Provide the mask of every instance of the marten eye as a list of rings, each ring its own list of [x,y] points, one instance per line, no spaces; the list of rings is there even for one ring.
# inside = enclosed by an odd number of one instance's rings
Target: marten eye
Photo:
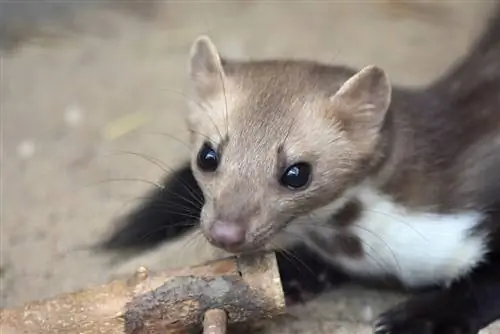
[[[307,187],[311,179],[311,172],[312,168],[309,164],[304,162],[300,162],[290,166],[286,168],[280,179],[280,183],[284,186],[294,190]]]
[[[207,142],[205,142],[200,150],[198,154],[197,160],[197,164],[200,169],[205,172],[214,172],[218,167],[219,163],[219,159],[218,154],[214,148]]]

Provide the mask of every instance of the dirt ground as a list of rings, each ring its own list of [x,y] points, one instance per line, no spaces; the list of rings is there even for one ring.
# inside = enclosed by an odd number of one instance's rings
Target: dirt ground
[[[207,244],[185,239],[117,264],[108,256],[95,254],[87,249],[110,231],[117,217],[130,209],[161,176],[190,153],[182,143],[186,138],[183,117],[185,98],[180,92],[186,81],[186,56],[191,43],[198,34],[209,34],[225,55],[239,57],[299,57],[358,66],[376,64],[386,69],[396,84],[412,86],[424,85],[443,73],[462,56],[480,33],[495,3],[490,1],[415,1],[405,4],[395,1],[356,2],[312,1],[205,1],[167,2],[155,1],[61,2],[0,1],[0,62],[1,144],[1,306],[10,306],[107,281],[128,274],[141,265],[154,269],[197,263],[211,257]],[[291,316],[268,331],[279,333],[370,333],[367,322],[402,296],[348,287],[324,296],[304,307],[292,309]],[[139,156],[124,152],[135,152],[159,159],[164,169]],[[492,326],[489,333],[500,333],[500,326]]]

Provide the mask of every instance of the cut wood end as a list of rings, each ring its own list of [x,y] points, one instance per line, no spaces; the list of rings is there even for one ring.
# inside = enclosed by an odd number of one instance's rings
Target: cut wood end
[[[228,319],[225,311],[221,309],[212,309],[205,312],[204,316],[203,325],[203,334],[226,334],[227,328],[227,323]]]
[[[146,280],[144,279],[148,278],[148,269],[143,266],[142,266],[138,268],[135,273],[135,277],[139,280]]]

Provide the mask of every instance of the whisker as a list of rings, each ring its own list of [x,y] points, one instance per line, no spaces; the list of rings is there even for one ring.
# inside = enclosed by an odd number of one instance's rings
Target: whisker
[[[138,131],[137,134],[141,134],[156,135],[164,136],[174,140],[180,143],[185,147],[191,152],[192,152],[192,149],[188,143],[187,143],[183,140],[171,134],[163,132],[157,131]]]
[[[199,216],[195,215],[196,214],[191,214],[188,212],[170,210],[166,207],[164,211],[162,207],[161,209],[156,210],[156,212],[166,214],[173,214],[187,218],[190,218],[195,220],[199,220]],[[134,217],[138,219],[149,215],[149,213],[145,211],[144,211],[134,215]],[[174,226],[172,225],[176,223],[170,223],[169,221],[168,226]]]
[[[398,268],[401,272],[401,268],[399,262],[394,252],[388,242],[374,232],[361,226],[354,224],[351,226],[358,228],[371,234],[376,237],[385,245],[386,245]],[[309,221],[304,224],[309,225],[318,226],[324,228],[330,229],[334,231],[338,231],[338,229],[334,226],[325,222],[317,221]],[[381,269],[386,268],[386,265],[382,263],[374,257],[367,253],[366,255],[370,257]],[[369,248],[374,254],[376,253],[374,248],[363,240],[364,239],[360,238],[360,242],[365,246]]]
[[[202,234],[201,229],[198,229],[195,234],[196,234],[196,241],[194,244],[194,246],[195,250],[199,252],[203,250],[199,249],[204,245],[207,245],[208,241],[204,235]]]
[[[212,123],[216,129],[221,140],[223,137],[215,122],[211,116],[210,115],[209,111],[210,111],[202,102],[198,101],[184,93],[180,91],[173,90],[164,88],[162,90],[173,93],[176,93],[181,96],[185,98],[187,101],[195,103],[201,109],[208,115]],[[211,139],[206,136],[204,136],[208,139],[212,142],[213,142]],[[209,104],[210,107],[212,105],[208,102],[204,102]]]
[[[152,236],[152,235],[162,231],[166,231],[169,227],[193,227],[197,225],[194,222],[189,224],[190,220],[184,220],[186,221],[179,222],[179,224],[174,225],[162,226],[150,231],[146,234],[141,237],[140,240],[147,240],[148,237]]]
[[[383,271],[385,271],[386,266],[385,265],[385,264],[375,257],[369,253],[365,253],[365,255],[369,257],[377,267]],[[302,235],[298,234],[288,231],[286,231],[286,233],[293,237],[294,237],[301,241],[304,241],[305,237]],[[363,241],[365,240],[360,240],[361,243],[373,251],[375,250],[368,244]],[[332,254],[332,257],[335,257],[335,254]],[[320,256],[319,253],[318,256]]]
[[[190,235],[185,239],[181,246],[181,249],[185,249],[190,248],[193,244],[196,248],[196,246],[201,244],[199,243],[204,240],[200,239],[202,237],[200,229],[196,230]]]
[[[369,257],[377,266],[377,267],[383,271],[387,271],[387,264],[383,261],[377,258],[369,253],[364,253],[364,255]],[[388,244],[388,243],[381,239],[384,244],[386,244],[395,262],[397,267],[397,269],[401,274],[401,268],[399,264],[399,262],[393,251]],[[359,240],[362,244],[363,246],[367,247],[371,250],[373,254],[377,253],[373,247],[362,239],[361,237]],[[371,232],[375,236],[381,238],[371,231],[366,230],[368,231],[366,232]]]
[[[155,200],[155,196],[138,196],[129,198],[125,200],[120,209],[120,211],[124,209],[130,203],[142,200],[148,208],[173,208],[184,209],[180,212],[190,212],[195,210],[197,211],[201,210],[203,204],[192,201],[191,199],[181,195],[182,194],[177,194],[170,190],[165,188],[160,191],[166,191],[176,196],[180,199],[186,202],[192,206],[188,206],[185,204],[177,203],[173,203],[162,200]],[[146,202],[153,200],[153,203],[149,202],[149,203]],[[144,213],[147,214],[147,212]]]
[[[428,241],[429,241],[425,236],[409,224],[404,221],[399,219],[395,216],[392,215],[385,212],[380,211],[368,208],[367,207],[366,211],[372,212],[376,214],[382,215],[391,219],[396,222],[400,223],[412,230],[414,232],[418,234],[423,240]]]
[[[186,101],[195,103],[196,105],[202,109],[202,110],[207,111],[206,106],[201,102],[190,96],[179,90],[177,90],[169,88],[161,88],[161,91],[178,94],[179,96],[183,97]]]
[[[372,235],[379,239],[387,248],[391,254],[392,257],[396,265],[399,272],[401,273],[402,269],[397,258],[395,253],[389,243],[383,238],[376,233],[372,231],[371,230],[357,224],[353,224],[352,226],[359,229],[371,234]],[[360,239],[363,243],[363,244],[371,249],[373,253],[376,253],[374,248],[369,245],[360,238]],[[382,266],[382,268],[387,268],[384,266]],[[376,260],[373,257],[372,260]]]
[[[208,136],[207,135],[193,129],[188,130],[194,133],[198,134],[203,137],[208,141],[214,145],[215,145],[218,143],[212,139]],[[210,117],[212,120],[212,122],[214,122],[212,118]]]
[[[351,225],[368,233],[369,233],[380,240],[387,248],[390,252],[393,259],[397,266],[400,273],[402,269],[394,251],[388,242],[382,237],[373,231],[362,226],[356,223]],[[335,225],[324,222],[317,221],[313,222],[307,222],[310,223],[314,223],[319,224],[324,227],[330,228],[336,230]],[[376,214],[383,214],[385,213],[370,209],[365,210],[370,211]],[[388,214],[384,216],[386,216],[393,219],[397,222],[401,222],[395,217],[393,217]],[[374,251],[373,247],[364,242],[365,246],[368,246],[373,251]],[[402,222],[406,226],[410,227],[406,223]],[[418,233],[419,232],[413,229],[412,230]],[[385,269],[385,266],[381,267]],[[371,259],[375,260],[374,258]]]
[[[290,126],[287,131],[285,137],[283,141],[283,143],[286,143],[293,127],[296,125],[297,120],[298,119],[294,118],[290,125]]]
[[[299,218],[308,218],[304,224],[305,225],[311,225],[329,229],[335,232],[338,232],[338,229],[332,224],[324,221],[320,218],[315,218],[316,214],[313,212],[307,214],[295,216],[293,219]],[[387,246],[397,266],[399,271],[401,271],[401,266],[400,268],[399,262],[394,252],[389,244],[382,238],[372,231],[356,225],[358,228],[365,230],[381,240],[383,244]],[[386,268],[386,264],[380,261],[369,253],[365,254],[381,269],[383,270]],[[375,255],[375,249],[370,245],[360,238],[360,242],[371,250]],[[304,235],[297,235],[298,240],[304,240]],[[285,230],[286,233],[292,233],[288,230]]]
[[[165,174],[171,174],[175,175],[175,171],[171,168],[163,165],[163,163],[159,160],[150,156],[136,152],[123,150],[121,151],[115,151],[115,154],[127,154],[139,157],[144,159],[154,164],[162,170]],[[193,200],[197,201],[201,205],[203,204],[200,198],[198,198],[193,189],[183,180],[177,177],[175,179],[179,181],[187,192],[191,195]]]
[[[192,212],[195,210],[199,212],[197,209],[200,209],[200,206],[195,208],[177,204],[178,205],[167,205],[172,203],[160,201],[156,203],[148,203],[147,206],[148,209],[139,210],[139,213],[134,213],[133,215],[135,219],[139,219],[150,214],[149,209],[153,208],[158,212],[170,214],[174,214],[188,218],[191,218],[195,220],[199,220],[199,215]],[[152,199],[152,197],[132,197],[125,201],[122,205],[120,209],[118,209],[119,212],[123,211],[123,208],[131,202],[143,199],[148,200]],[[181,209],[177,211],[170,209]],[[168,226],[173,226],[170,222]],[[166,210],[159,210],[164,209]],[[189,203],[194,204],[195,203]]]
[[[201,210],[201,206],[196,205],[188,200],[188,199],[180,195],[178,195],[179,198],[187,202],[193,206],[187,206],[179,203],[175,203],[175,205],[168,205],[173,203],[166,201],[158,200],[153,203],[149,202],[147,206],[150,207],[154,207],[177,208],[182,209],[187,212],[194,210]],[[121,209],[127,205],[133,202],[139,201],[143,202],[147,202],[153,200],[154,200],[154,196],[135,196],[124,199],[124,203]]]
[[[108,183],[117,182],[138,182],[148,184],[153,186],[158,189],[163,189],[165,188],[161,185],[152,181],[146,179],[136,178],[111,178],[105,180],[99,181],[82,186],[84,187],[84,188]]]
[[[218,133],[219,137],[219,141],[223,140],[224,137],[220,131],[220,130],[215,121],[211,115],[210,112],[206,111],[205,113],[208,117]],[[212,143],[216,143],[206,136],[204,137],[208,138]],[[193,130],[190,131],[203,135],[199,132],[197,132]]]
[[[297,263],[305,268],[312,276],[316,276],[316,275],[312,269],[303,261],[290,250],[284,249],[286,248],[277,247],[274,243],[270,242],[270,243],[272,247],[281,251],[284,256],[286,255],[287,258],[296,263]]]

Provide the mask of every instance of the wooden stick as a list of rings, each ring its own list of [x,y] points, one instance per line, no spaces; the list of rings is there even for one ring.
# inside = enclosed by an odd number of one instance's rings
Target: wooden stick
[[[204,321],[210,323],[216,313],[208,312],[204,319],[205,312],[214,309],[223,310],[229,324],[274,317],[285,312],[285,302],[275,255],[270,253],[252,256],[233,257],[208,263],[198,266],[173,270],[152,274],[141,267],[130,280],[119,280],[91,289],[62,295],[42,301],[35,301],[18,308],[0,310],[0,333],[14,333],[115,334],[127,334],[186,333],[187,329],[200,328]],[[225,330],[221,323],[220,330]]]
[[[227,326],[228,321],[226,312],[222,309],[213,309],[205,312],[203,324],[203,330],[204,328],[203,334],[226,334]]]

